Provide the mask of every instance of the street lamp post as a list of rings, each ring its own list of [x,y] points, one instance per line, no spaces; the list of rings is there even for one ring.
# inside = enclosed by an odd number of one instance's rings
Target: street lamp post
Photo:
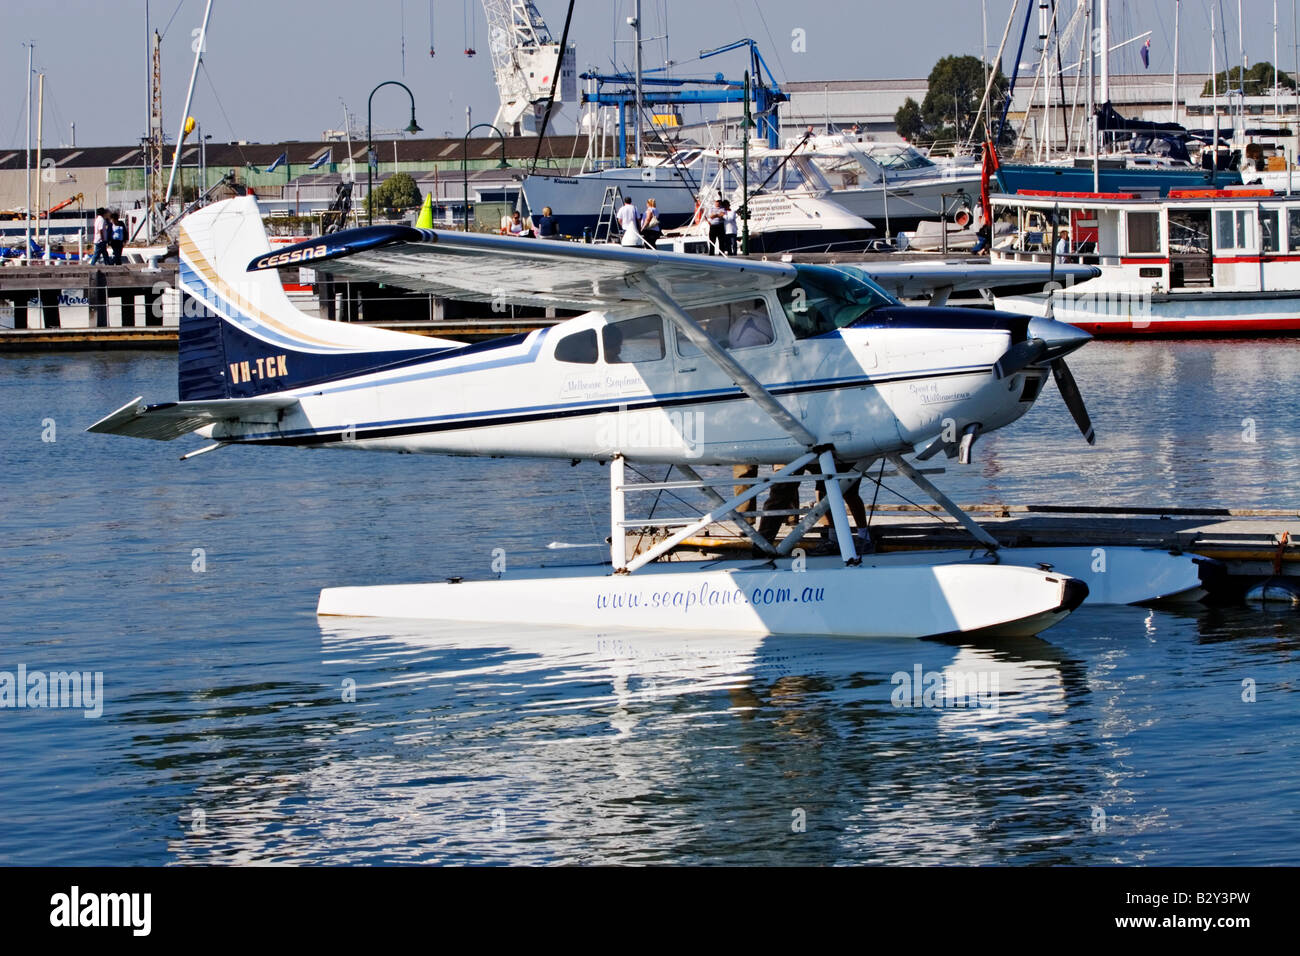
[[[501,159],[498,165],[497,169],[509,169],[509,164],[506,158],[506,150],[505,137],[501,130],[492,124],[486,123],[479,123],[467,130],[463,138],[462,161],[463,187],[463,211],[464,231],[469,231],[467,151],[468,147],[468,140],[472,133],[479,128],[487,128],[492,130],[500,137]]]
[[[399,86],[407,92],[411,102],[411,119],[405,131],[412,134],[422,131],[416,121],[414,96],[408,87],[399,81],[383,81],[372,90],[368,99],[367,112],[367,155],[368,181],[366,199],[368,211],[368,225],[373,225],[373,202],[371,198],[373,190],[373,176],[377,164],[374,155],[372,136],[372,105],[373,97],[378,90],[387,85],[394,85]]]

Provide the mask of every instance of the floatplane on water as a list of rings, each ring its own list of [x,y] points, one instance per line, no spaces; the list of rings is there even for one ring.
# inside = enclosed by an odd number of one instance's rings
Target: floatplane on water
[[[906,307],[885,290],[958,289],[1042,278],[1042,265],[969,268],[901,262],[869,275],[857,268],[796,265],[385,226],[349,230],[272,251],[252,199],[238,198],[200,209],[180,224],[178,283],[183,297],[177,401],[149,405],[135,398],[89,430],[165,441],[194,431],[215,441],[185,458],[230,445],[293,445],[473,456],[547,457],[608,463],[611,493],[610,564],[510,572],[496,579],[323,590],[318,614],[743,632],[880,636],[1034,633],[1061,619],[1086,599],[1096,554],[1080,547],[1024,552],[1004,548],[903,457],[919,447],[922,461],[941,452],[966,462],[976,435],[1009,425],[1028,410],[1051,374],[1088,440],[1093,430],[1064,357],[1088,341],[1088,334],[1059,322],[978,310]],[[297,264],[456,298],[592,310],[552,327],[474,345],[306,317],[287,300],[276,269]],[[859,555],[842,490],[883,459],[937,501],[978,539],[972,551]],[[628,484],[627,465],[674,465],[685,478],[659,487],[698,489],[711,504],[645,552],[629,553],[626,531],[645,524],[625,511]],[[1111,547],[1096,595],[1125,603],[1187,592],[1199,586],[1191,557]],[[826,497],[779,542],[761,535],[737,510],[779,481],[823,480]],[[658,561],[689,536],[728,519],[755,543],[756,559],[706,562]],[[739,492],[699,476],[700,465],[786,463]],[[805,556],[796,545],[825,514],[837,532],[838,555]]]

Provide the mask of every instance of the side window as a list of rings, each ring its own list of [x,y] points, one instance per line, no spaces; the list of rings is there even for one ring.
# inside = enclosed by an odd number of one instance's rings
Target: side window
[[[776,339],[766,301],[762,297],[690,310],[689,314],[702,325],[709,336],[728,350],[732,350],[769,345]],[[698,355],[699,351],[680,331],[677,336],[679,354],[683,356]]]
[[[597,338],[595,330],[590,330],[574,333],[563,338],[557,343],[554,354],[557,361],[580,364],[596,364],[598,357]]]
[[[1262,251],[1268,253],[1276,253],[1280,251],[1280,238],[1278,228],[1278,210],[1260,210],[1260,220]]]
[[[1234,225],[1233,212],[1229,210],[1217,210],[1216,215],[1216,240],[1215,244],[1217,249],[1230,249],[1235,247],[1234,240]]]
[[[662,359],[665,355],[663,318],[656,314],[610,323],[602,329],[602,338],[605,360],[609,364],[646,362]]]
[[[1300,208],[1292,208],[1287,210],[1288,228],[1288,249],[1293,252],[1300,252]]]
[[[1128,250],[1130,254],[1159,253],[1161,248],[1159,212],[1128,212],[1127,217],[1127,234]]]
[[[1253,236],[1254,215],[1252,211],[1242,210],[1236,210],[1236,249],[1249,249],[1254,245]]]

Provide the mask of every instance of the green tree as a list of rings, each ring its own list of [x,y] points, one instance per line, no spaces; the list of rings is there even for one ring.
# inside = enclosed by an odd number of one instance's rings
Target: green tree
[[[398,172],[381,183],[368,198],[368,211],[373,215],[385,209],[393,209],[399,212],[420,206],[423,200],[417,184],[410,174],[403,172]]]
[[[940,59],[929,74],[927,94],[920,106],[909,97],[895,115],[896,127],[900,135],[914,143],[929,145],[941,140],[951,141],[968,136],[974,124],[976,140],[985,137],[984,115],[978,112],[986,84],[985,69],[979,58],[969,55],[950,55]],[[990,100],[995,109],[1000,105],[1008,84],[999,66],[995,66]]]
[[[1270,95],[1274,87],[1274,66],[1266,61],[1260,61],[1248,68],[1245,73],[1244,93],[1248,96]],[[1240,65],[1218,73],[1214,82],[1206,81],[1202,91],[1202,96],[1213,96],[1215,84],[1220,95],[1243,86],[1241,81],[1242,73]],[[1277,70],[1277,81],[1280,88],[1293,91],[1297,85],[1292,76],[1283,71]]]
[[[895,115],[896,130],[903,139],[912,142],[925,137],[927,132],[927,127],[923,117],[920,105],[912,98],[908,97]]]

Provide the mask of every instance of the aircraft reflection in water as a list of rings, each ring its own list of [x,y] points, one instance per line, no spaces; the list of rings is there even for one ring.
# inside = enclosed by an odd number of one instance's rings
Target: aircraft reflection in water
[[[618,862],[748,856],[780,849],[784,861],[936,862],[956,856],[993,861],[1014,853],[1006,823],[1087,834],[1082,821],[1106,783],[1093,769],[1097,747],[1071,725],[1070,708],[1092,696],[1081,665],[1039,638],[988,645],[888,640],[866,646],[851,640],[518,628],[507,635],[486,626],[360,620],[321,622],[324,674],[337,700],[353,680],[355,703],[316,708],[303,718],[304,758],[294,773],[238,772],[194,797],[210,807],[207,838],[174,840],[171,851],[184,861],[307,859],[320,832],[347,835],[340,860]],[[897,705],[900,677],[923,674],[996,685],[996,696],[975,707]],[[1090,851],[1073,849],[1051,859],[1088,859]],[[348,826],[353,813],[369,818],[363,832]]]

